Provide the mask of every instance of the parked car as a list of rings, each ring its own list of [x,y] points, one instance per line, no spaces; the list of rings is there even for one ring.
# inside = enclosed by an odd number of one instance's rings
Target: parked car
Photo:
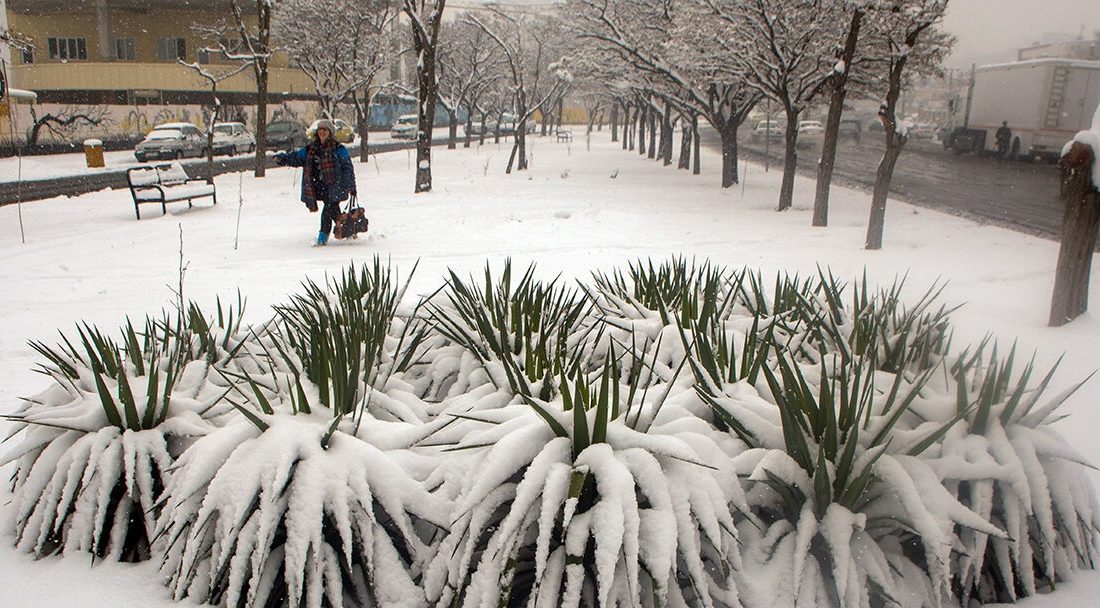
[[[255,148],[255,139],[242,122],[226,122],[224,123],[216,123],[213,127],[213,147],[215,155],[224,154],[233,155],[253,152]]]
[[[838,140],[849,139],[857,143],[860,143],[862,132],[862,124],[859,120],[853,119],[842,119],[839,124],[837,136]]]
[[[268,123],[267,128],[267,143],[270,148],[275,149],[284,149],[297,148],[305,145],[308,141],[305,129],[301,124],[293,121],[285,120],[280,120]]]
[[[333,119],[332,122],[336,132],[332,134],[336,141],[343,144],[348,144],[353,142],[355,137],[355,130],[347,123],[340,119]],[[316,127],[320,119],[319,119],[310,124],[306,131],[306,135],[308,139],[312,140],[316,131]]]
[[[135,148],[134,155],[137,161],[177,159],[190,156],[199,157],[205,155],[206,137],[193,123],[165,123],[154,127]]]
[[[809,147],[821,145],[824,139],[824,126],[820,121],[814,120],[804,120],[799,122],[798,129],[798,147]]]
[[[930,125],[921,123],[911,125],[908,131],[909,140],[933,140],[936,136],[936,129]]]
[[[750,138],[753,143],[757,143],[768,140],[777,141],[783,139],[784,133],[784,127],[779,121],[773,120],[760,120],[752,130]]]
[[[416,139],[418,130],[418,114],[406,114],[398,117],[397,121],[393,125],[391,129],[391,137],[395,139]]]
[[[481,118],[478,118],[463,126],[464,134],[470,137],[479,137],[482,133],[484,129],[484,122]]]

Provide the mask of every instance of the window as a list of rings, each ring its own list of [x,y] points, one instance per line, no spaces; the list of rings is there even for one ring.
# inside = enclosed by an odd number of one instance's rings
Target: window
[[[59,38],[49,37],[48,42],[49,59],[66,61],[73,60],[87,60],[86,42],[85,38]]]
[[[133,38],[115,38],[115,59],[122,61],[135,61],[135,42]]]
[[[22,62],[25,64],[29,64],[34,63],[33,49],[29,48],[22,49]]]
[[[164,38],[158,39],[157,46],[157,55],[159,60],[164,61],[173,61],[186,58],[186,48],[185,39],[181,38]]]

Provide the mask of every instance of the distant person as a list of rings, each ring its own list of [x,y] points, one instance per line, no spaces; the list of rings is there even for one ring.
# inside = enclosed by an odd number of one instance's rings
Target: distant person
[[[1001,159],[1007,158],[1012,137],[1012,130],[1007,126],[1007,121],[1003,121],[1001,127],[998,128],[995,134],[995,139],[998,157]]]
[[[314,137],[310,143],[294,152],[282,152],[274,156],[275,164],[282,166],[304,167],[301,189],[301,200],[311,212],[317,212],[319,201],[322,207],[320,226],[315,246],[326,245],[334,220],[341,211],[339,203],[357,194],[353,166],[347,149],[335,140],[332,122],[328,120],[320,120],[317,124]]]

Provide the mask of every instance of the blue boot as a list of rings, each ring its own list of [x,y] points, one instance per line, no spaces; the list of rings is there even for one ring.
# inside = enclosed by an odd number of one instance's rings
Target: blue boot
[[[328,240],[329,234],[325,232],[319,232],[315,245],[318,246],[322,246],[326,245]]]

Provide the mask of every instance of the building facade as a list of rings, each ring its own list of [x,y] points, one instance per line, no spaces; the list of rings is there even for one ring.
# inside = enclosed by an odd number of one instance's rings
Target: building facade
[[[150,104],[199,104],[208,102],[210,95],[205,81],[178,60],[202,63],[228,63],[219,54],[202,52],[203,47],[217,46],[218,40],[200,38],[193,26],[210,25],[233,20],[229,0],[7,0],[7,17],[11,28],[31,39],[35,48],[15,53],[13,58],[15,78],[21,87],[38,93],[40,103],[131,105]],[[313,86],[303,73],[289,66],[285,57],[274,57],[269,72],[269,90],[274,101],[313,98]],[[252,72],[247,70],[218,85],[225,103],[253,103],[256,89]]]

